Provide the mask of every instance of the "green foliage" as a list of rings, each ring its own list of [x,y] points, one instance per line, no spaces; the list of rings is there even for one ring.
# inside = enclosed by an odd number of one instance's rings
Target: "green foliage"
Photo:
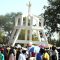
[[[0,43],[4,42],[3,41],[2,31],[1,33],[0,31]]]
[[[44,17],[46,26],[51,28],[51,31],[52,33],[56,31],[59,32],[60,31],[58,26],[56,25],[59,24],[60,24],[60,0],[48,0],[49,4],[49,6],[46,6],[44,7],[45,9]],[[60,38],[59,40],[55,42],[57,46],[60,46]],[[50,40],[49,39],[49,43],[55,44],[54,43],[54,41]],[[51,33],[50,32],[50,34],[51,34]]]
[[[60,46],[60,40],[57,40],[56,44],[59,48]]]
[[[8,35],[6,36],[2,36],[1,34],[3,33],[0,33],[0,41],[2,43],[7,43],[8,37],[8,36],[12,36],[11,35],[15,22],[15,15],[16,17],[19,13],[21,16],[22,13],[21,12],[13,13],[14,12],[4,15],[0,15],[0,28],[2,28],[2,31],[7,32],[8,32]],[[1,32],[1,31],[0,30],[0,32]]]
[[[3,35],[3,32],[0,32],[0,44],[7,43],[8,43],[7,37]]]
[[[15,16],[19,15],[17,14],[23,14],[18,12],[17,13],[13,13],[7,14],[3,16],[0,16],[0,27],[5,29],[3,30],[6,31],[9,33],[10,36],[12,30],[14,26],[15,20]]]
[[[50,44],[57,45],[56,42],[58,41],[54,40],[50,40],[52,39],[48,40],[49,45]]]
[[[45,22],[46,25],[51,27],[51,32],[58,31],[57,23],[58,24],[60,24],[60,17],[59,19],[60,15],[58,18],[58,14],[60,14],[60,0],[54,0],[56,1],[51,0],[47,0],[49,1],[49,5],[46,9],[44,14]]]

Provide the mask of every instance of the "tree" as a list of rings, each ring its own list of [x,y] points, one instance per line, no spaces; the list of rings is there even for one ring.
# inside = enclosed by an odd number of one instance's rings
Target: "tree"
[[[46,26],[51,28],[51,33],[55,32],[55,31],[59,32],[59,29],[58,24],[60,24],[60,0],[48,0],[49,4],[49,6],[45,7],[45,11],[44,16]]]
[[[46,25],[51,27],[51,32],[58,31],[58,28],[57,24],[60,24],[60,15],[59,17],[60,11],[60,0],[56,0],[54,1],[52,0],[48,0],[49,4],[49,5],[46,9],[44,15]]]
[[[3,41],[2,36],[3,38],[2,33],[3,32],[0,32],[0,43],[4,42]]]
[[[4,31],[8,32],[9,36],[10,35],[12,30],[14,26],[15,20],[15,16],[19,14],[23,14],[20,12],[16,12],[18,13],[13,13],[7,14],[3,16],[4,15],[0,16],[0,28],[4,28]]]
[[[10,13],[10,14],[6,14],[6,15],[0,15],[0,29],[2,29],[6,33],[7,32],[7,36],[6,37],[4,36],[4,37],[1,37],[2,39],[0,39],[1,40],[3,41],[3,40],[7,40],[8,36],[11,36],[12,30],[13,30],[14,24],[15,23],[15,16],[17,16],[19,14],[21,15],[22,13],[21,12],[17,12],[17,13]],[[3,40],[2,40],[3,39]]]

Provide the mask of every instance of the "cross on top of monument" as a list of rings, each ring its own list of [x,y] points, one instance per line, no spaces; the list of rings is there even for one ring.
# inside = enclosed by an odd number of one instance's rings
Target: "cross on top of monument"
[[[31,0],[30,0],[28,4],[27,3],[28,9],[28,13],[30,16],[31,10]]]
[[[31,6],[31,2],[29,1],[28,7],[30,8]]]

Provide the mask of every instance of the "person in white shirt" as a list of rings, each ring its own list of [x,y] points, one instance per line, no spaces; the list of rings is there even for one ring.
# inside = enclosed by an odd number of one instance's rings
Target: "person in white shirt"
[[[50,54],[51,54],[50,57],[51,55],[51,60],[58,60],[58,51],[56,50],[56,46],[52,46],[52,50]]]
[[[24,49],[22,49],[22,53],[19,55],[18,60],[26,60],[26,50]]]

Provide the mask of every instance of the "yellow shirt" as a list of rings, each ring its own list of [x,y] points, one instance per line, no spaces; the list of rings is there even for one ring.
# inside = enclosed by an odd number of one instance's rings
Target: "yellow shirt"
[[[46,51],[46,53],[44,53],[43,57],[47,60],[49,60],[49,55]]]

